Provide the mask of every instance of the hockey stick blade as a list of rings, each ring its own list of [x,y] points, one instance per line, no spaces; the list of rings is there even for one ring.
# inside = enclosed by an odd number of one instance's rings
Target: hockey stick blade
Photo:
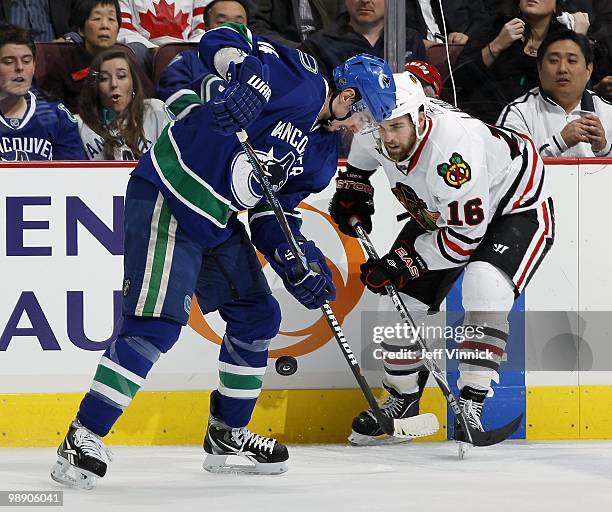
[[[443,373],[434,361],[426,358],[424,362],[425,367],[431,372],[455,416],[468,438],[464,441],[477,446],[488,446],[502,442],[513,434],[518,428],[522,420],[522,414],[507,424],[493,431],[480,431],[475,429],[469,424],[465,415],[461,409]],[[390,284],[385,287],[403,321],[414,328],[414,323],[408,310],[394,285]],[[379,259],[378,255],[367,234],[356,218],[352,218],[351,222],[369,257]],[[423,350],[428,352],[426,343],[419,335],[416,339],[418,346]]]
[[[470,426],[470,435],[472,439],[471,443],[475,446],[490,446],[501,442],[509,438],[519,427],[523,417],[521,413],[519,416],[505,425],[497,429],[483,432],[475,429]]]

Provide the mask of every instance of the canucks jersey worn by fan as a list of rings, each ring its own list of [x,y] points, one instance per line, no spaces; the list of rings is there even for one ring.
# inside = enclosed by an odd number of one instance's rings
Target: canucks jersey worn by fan
[[[207,455],[203,467],[210,472],[228,470],[227,456],[238,455],[250,460],[251,466],[232,467],[236,471],[276,474],[287,470],[288,450],[274,439],[255,434],[246,428],[261,389],[267,363],[268,345],[280,328],[280,306],[272,296],[246,229],[237,217],[237,212],[248,208],[252,240],[282,279],[287,290],[303,305],[311,310],[336,297],[330,271],[321,251],[301,234],[297,204],[308,195],[326,187],[337,167],[336,136],[320,127],[348,115],[358,98],[381,119],[390,113],[395,100],[393,78],[385,63],[369,56],[357,56],[343,65],[360,80],[343,80],[344,87],[331,93],[313,60],[297,50],[288,49],[254,36],[242,25],[229,25],[206,32],[198,49],[204,66],[224,82],[217,97],[204,105],[193,91],[183,91],[175,100],[183,103],[183,117],[166,128],[149,152],[142,157],[129,182],[126,194],[123,300],[123,321],[118,337],[104,353],[91,386],[61,447],[51,477],[64,484],[87,487],[105,473],[108,462],[101,437],[107,434],[144,381],[156,360],[173,346],[188,318],[194,293],[203,314],[217,310],[227,325],[219,353],[219,386],[211,395],[209,423],[203,446]],[[263,192],[234,133],[247,127],[253,148],[264,164],[307,261],[309,271],[295,272],[302,265],[292,258],[279,225],[263,197]]]
[[[6,118],[0,114],[0,160],[6,161],[37,160],[81,160],[85,159],[78,132],[76,119],[72,115],[62,104],[51,103],[37,99],[33,92],[28,92],[26,96],[27,108],[24,116],[20,119]]]
[[[198,42],[204,33],[204,21],[203,16],[207,0],[119,0],[121,11],[121,26],[118,37],[119,41],[126,44],[136,42],[151,48],[165,44],[180,42]]]
[[[143,128],[146,141],[142,144],[140,148],[143,153],[148,150],[159,137],[166,126],[174,118],[162,101],[155,99],[145,99],[144,104]],[[78,126],[79,132],[86,155],[91,160],[104,160],[104,139],[85,124],[79,115],[77,115]],[[125,143],[123,145],[115,149],[115,160],[135,160],[134,156],[130,148]]]
[[[355,136],[347,162],[347,171],[338,177],[336,193],[330,206],[331,215],[345,233],[355,236],[350,219],[356,216],[367,231],[371,229],[374,191],[369,181],[370,174],[382,165],[394,194],[406,211],[400,218],[409,218],[387,255],[378,260],[369,259],[362,267],[361,280],[373,293],[385,293],[384,286],[391,283],[413,300],[412,309],[437,310],[457,277],[465,270],[462,289],[465,325],[476,329],[460,346],[462,357],[459,367],[460,403],[474,428],[482,429],[480,418],[485,397],[492,392],[491,380],[498,382],[498,369],[503,356],[509,327],[507,316],[515,298],[526,286],[551,246],[554,235],[553,205],[545,184],[544,167],[531,139],[512,131],[489,126],[441,101],[425,97],[422,87],[413,75],[407,72],[395,76],[397,87],[397,107],[376,133]],[[415,415],[426,379],[419,350],[414,350],[412,359],[384,358],[384,384],[390,393],[389,415]],[[360,444],[383,441],[382,432],[369,410],[354,419],[351,441]],[[395,340],[384,346],[392,352],[407,348]],[[455,426],[455,440],[464,441],[463,432]],[[465,452],[465,444],[460,442],[460,455]]]

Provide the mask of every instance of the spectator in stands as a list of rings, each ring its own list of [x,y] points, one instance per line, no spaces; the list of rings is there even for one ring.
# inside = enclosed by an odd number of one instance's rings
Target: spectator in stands
[[[206,31],[217,27],[224,23],[233,22],[247,25],[249,16],[249,6],[245,0],[212,0],[206,7],[204,14],[204,20]]]
[[[485,9],[482,0],[458,0],[442,3],[438,0],[406,0],[406,26],[415,30],[420,33],[426,47],[445,41],[444,35],[444,27],[446,23],[449,44],[466,44],[470,38],[482,39],[491,20],[491,16]],[[444,13],[440,10],[443,5]]]
[[[78,99],[84,82],[88,75],[90,63],[97,54],[115,45],[119,28],[119,21],[120,12],[118,0],[80,0],[74,16],[75,22],[83,39],[83,44],[76,45],[66,51],[62,59],[47,66],[47,71],[44,76],[38,78],[38,87],[41,92],[53,98],[64,102],[72,112],[78,113]],[[150,80],[138,66],[137,71],[142,82],[146,97],[153,94],[153,87]]]
[[[569,30],[561,30],[548,35],[539,47],[538,56],[538,66],[541,88],[535,88],[506,107],[498,119],[498,125],[528,134],[532,137],[542,156],[558,157],[565,156],[609,156],[612,151],[612,105],[585,88],[593,71],[593,52],[587,37]]]
[[[160,99],[166,101],[178,91],[186,89],[198,93],[206,102],[209,98],[211,93],[208,87],[213,84],[207,80],[202,87],[204,77],[209,74],[199,58],[196,50],[187,50],[182,52],[170,62],[166,70],[160,77],[156,90],[156,96]],[[207,7],[205,13],[205,24],[208,29],[213,29],[225,22],[233,22],[247,24],[249,17],[249,6],[244,0],[213,0]],[[173,99],[167,103],[171,111],[178,117],[182,117],[184,113],[180,104],[180,97],[177,97],[178,102]]]
[[[172,117],[162,101],[155,99],[145,99],[141,83],[124,50],[111,49],[98,54],[91,64],[87,83],[81,92],[80,103],[80,113],[77,117],[81,139],[87,158],[95,160],[138,160],[156,141]]]
[[[0,160],[5,161],[32,160],[75,160],[84,159],[84,153],[79,139],[76,120],[62,104],[54,104],[38,99],[30,90],[34,74],[36,49],[32,37],[26,29],[12,25],[1,25],[0,30]]]
[[[150,74],[152,66],[153,50],[164,44],[180,42],[198,42],[204,32],[204,13],[207,0],[120,0],[121,12],[121,26],[118,41],[127,45],[136,53],[139,64]]]
[[[30,30],[35,42],[46,42],[54,40],[61,41],[69,40],[79,42],[80,37],[70,22],[72,12],[76,7],[78,0],[0,0],[0,22],[13,24]]]
[[[298,47],[311,34],[315,31],[328,28],[343,10],[344,6],[344,0],[256,0],[249,28],[258,34],[267,37],[288,47]]]
[[[568,25],[574,26],[577,32],[586,33],[588,26],[588,21],[582,13],[569,14],[560,12],[557,8],[556,0],[513,0],[513,10],[509,16],[499,18],[493,25],[493,32],[484,40],[471,40],[458,59],[455,71],[457,82],[460,87],[460,105],[464,110],[489,123],[494,123],[504,105],[538,85],[537,52],[542,41],[547,35]]]
[[[416,60],[410,62],[405,65],[405,71],[409,71],[417,77],[421,83],[426,96],[430,97],[439,98],[442,91],[443,84],[440,72],[434,65],[423,61]]]
[[[335,67],[350,57],[360,53],[369,53],[384,58],[384,22],[385,0],[345,0],[347,12],[341,15],[336,22],[327,29],[319,30],[308,37],[300,48],[313,55],[323,67],[324,72],[330,77]],[[406,28],[406,61],[416,60],[427,60],[425,49],[421,36],[414,30]]]

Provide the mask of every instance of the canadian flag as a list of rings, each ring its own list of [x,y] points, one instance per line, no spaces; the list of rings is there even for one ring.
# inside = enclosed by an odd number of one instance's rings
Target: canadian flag
[[[121,14],[121,24],[118,41],[126,44],[137,42],[149,47],[178,42],[198,42],[204,32],[204,22],[203,17],[205,6],[212,0],[120,0]]]

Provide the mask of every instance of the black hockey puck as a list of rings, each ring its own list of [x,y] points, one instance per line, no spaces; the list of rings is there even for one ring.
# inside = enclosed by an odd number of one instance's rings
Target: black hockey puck
[[[291,356],[280,356],[276,361],[275,366],[277,373],[283,376],[288,376],[292,375],[297,372],[298,366],[297,360]]]

